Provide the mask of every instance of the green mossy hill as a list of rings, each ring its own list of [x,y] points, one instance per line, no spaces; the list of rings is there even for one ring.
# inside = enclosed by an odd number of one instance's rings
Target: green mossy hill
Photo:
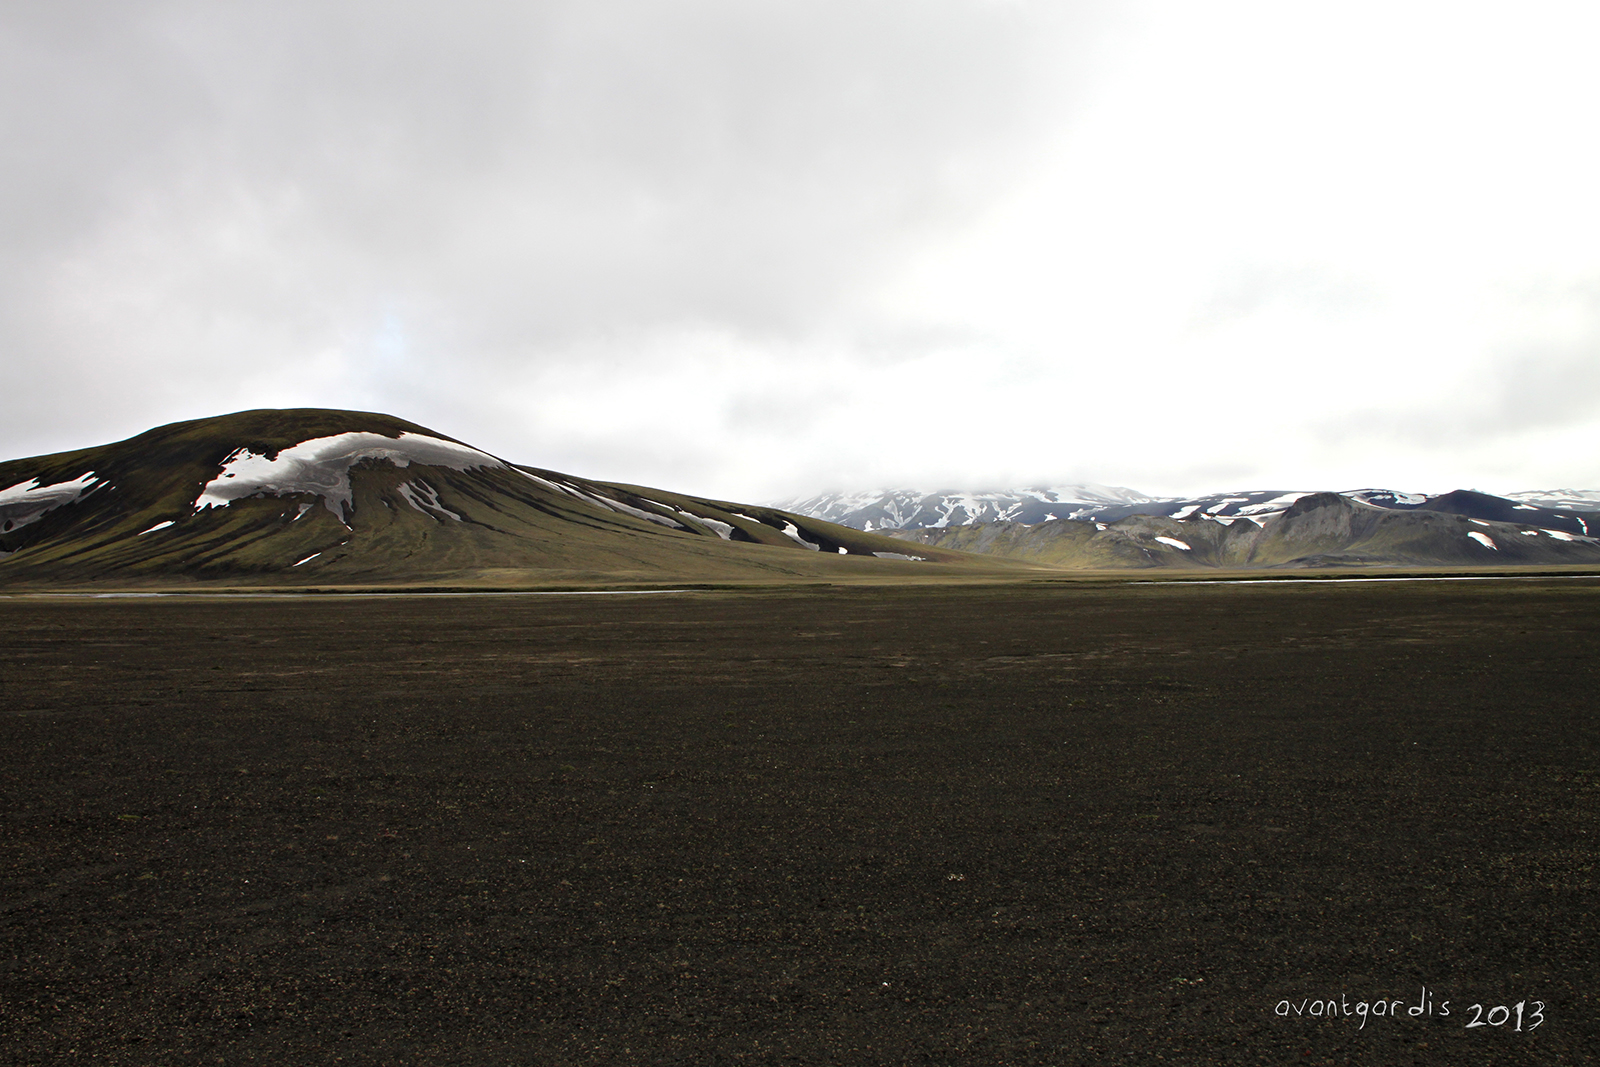
[[[1000,523],[894,532],[893,537],[918,544],[1062,568],[1108,570],[1149,568],[1242,569],[1269,567],[1474,567],[1600,565],[1600,540],[1509,522],[1494,522],[1428,510],[1390,510],[1369,506],[1332,492],[1305,496],[1283,513],[1264,520],[1236,519],[1226,523],[1202,516],[1180,520],[1162,516],[1131,516],[1112,523],[1060,520],[1031,525]]]
[[[220,506],[196,508],[202,493],[241,449],[269,460],[305,441],[358,432],[394,439],[410,433],[465,445],[425,427],[377,413],[302,409],[252,411],[164,426],[115,444],[0,464],[0,490],[15,489],[0,506],[0,587],[71,584],[206,583],[327,586],[468,584],[531,585],[622,581],[773,580],[912,575],[936,566],[990,570],[1004,561],[976,561],[950,549],[922,548],[783,511],[588,480],[481,456],[463,468],[375,457],[323,470],[332,489],[264,490]],[[76,482],[87,484],[76,496],[42,507],[25,489]]]

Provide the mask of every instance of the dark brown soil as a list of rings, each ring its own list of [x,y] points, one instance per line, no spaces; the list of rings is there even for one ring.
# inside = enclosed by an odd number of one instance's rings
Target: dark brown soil
[[[591,596],[0,601],[0,877],[0,1062],[470,1064],[1582,1063],[1600,1047],[1596,842],[1600,835],[1600,581],[1545,580],[1378,584],[1035,586]]]

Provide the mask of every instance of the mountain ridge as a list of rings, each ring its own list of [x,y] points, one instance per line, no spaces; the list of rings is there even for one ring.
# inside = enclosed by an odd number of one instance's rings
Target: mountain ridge
[[[984,491],[934,491],[899,489],[823,494],[777,502],[773,506],[866,531],[942,528],[989,522],[1014,522],[1030,525],[1059,520],[1111,522],[1134,515],[1168,516],[1182,520],[1199,514],[1222,522],[1244,517],[1258,522],[1287,510],[1296,501],[1316,491],[1270,489],[1223,492],[1187,497],[1152,497],[1133,489],[1088,484]],[[1341,491],[1340,496],[1387,510],[1430,510],[1495,521],[1536,523],[1578,535],[1600,534],[1600,491],[1564,490],[1518,492],[1502,497],[1467,489],[1435,495],[1373,488]]]
[[[1433,567],[1540,567],[1600,565],[1600,538],[1527,524],[1480,519],[1440,510],[1383,508],[1332,492],[1302,495],[1284,509],[1262,518],[1224,519],[1193,513],[1180,518],[1164,515],[1130,515],[1109,523],[1092,520],[1053,520],[1038,524],[990,523],[891,531],[892,536],[923,546],[940,547],[1074,570],[1116,570],[1157,568],[1247,570],[1268,568]]]

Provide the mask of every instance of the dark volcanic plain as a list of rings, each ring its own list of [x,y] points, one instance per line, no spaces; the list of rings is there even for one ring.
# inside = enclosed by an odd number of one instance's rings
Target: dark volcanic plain
[[[1594,866],[1600,825],[1600,579],[1221,585],[1066,583],[548,596],[1,599],[0,1060],[6,1063],[693,1064],[1586,1063],[1600,1047],[1600,934]],[[1279,1015],[1279,1003],[1402,1001],[1398,1017]],[[1523,1026],[1486,1024],[1522,1001]],[[1435,1014],[1410,1017],[1425,985]]]

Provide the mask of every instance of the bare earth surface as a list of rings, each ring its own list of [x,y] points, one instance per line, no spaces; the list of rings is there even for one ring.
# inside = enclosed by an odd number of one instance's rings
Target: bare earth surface
[[[580,596],[102,600],[0,599],[0,1063],[650,1064],[1589,1063],[1600,1048],[1600,923],[1595,865],[1600,826],[1600,580],[1257,585],[1035,585]]]

